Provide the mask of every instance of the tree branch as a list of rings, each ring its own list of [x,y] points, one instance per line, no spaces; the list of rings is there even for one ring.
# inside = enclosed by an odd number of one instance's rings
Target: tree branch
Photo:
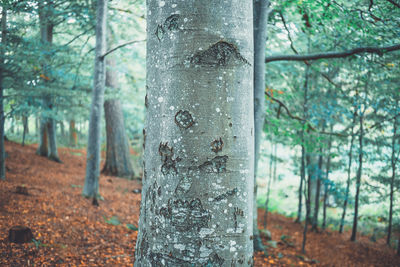
[[[334,58],[344,58],[352,55],[364,53],[372,53],[380,55],[389,52],[400,50],[400,44],[390,46],[382,47],[365,47],[355,48],[350,50],[338,52],[324,52],[312,54],[304,55],[282,55],[270,56],[265,58],[265,62],[267,63],[275,61],[295,61],[314,60]]]
[[[320,134],[328,135],[332,135],[340,137],[347,137],[347,135],[341,133],[329,132],[321,131],[317,129],[307,120],[303,118],[293,115],[285,104],[279,100],[270,95],[267,91],[265,91],[265,95],[271,99],[273,101],[279,104],[278,117],[278,119],[281,112],[280,109],[282,108],[286,110],[287,115],[291,118],[299,121],[304,122],[304,124],[308,126],[309,129]]]
[[[134,41],[130,41],[119,45],[111,49],[101,56],[100,58],[103,59],[108,55],[117,50],[128,45],[141,42],[145,42],[147,40],[132,40]]]
[[[399,8],[400,8],[400,3],[397,3],[393,0],[386,0],[389,2]]]

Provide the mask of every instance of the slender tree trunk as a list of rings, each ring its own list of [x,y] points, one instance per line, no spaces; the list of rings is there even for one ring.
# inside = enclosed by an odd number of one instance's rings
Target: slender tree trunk
[[[356,241],[357,227],[358,220],[358,216],[359,198],[361,182],[362,170],[363,150],[363,137],[364,133],[363,124],[363,114],[360,114],[359,119],[360,128],[359,133],[359,165],[357,173],[356,182],[356,188],[355,201],[354,214],[353,223],[352,234],[350,240],[352,241]]]
[[[354,133],[354,128],[356,121],[356,106],[355,109],[353,113],[353,119],[351,129],[351,139],[349,147],[349,159],[347,173],[347,182],[346,187],[344,204],[343,206],[343,210],[340,222],[339,232],[340,234],[343,232],[344,224],[348,202],[350,189],[351,181],[351,170],[353,154],[353,148],[355,136]]]
[[[329,183],[329,177],[331,162],[331,157],[332,139],[332,135],[329,136],[328,147],[327,159],[326,168],[326,174],[324,184],[324,188],[323,207],[323,218],[322,229],[325,230],[326,226],[326,220],[327,216],[326,215],[327,205],[327,201],[329,193],[330,188]],[[333,129],[333,125],[331,125],[330,130],[332,133]]]
[[[318,158],[318,168],[316,178],[317,178],[316,185],[316,193],[315,198],[314,211],[311,230],[313,231],[317,231],[318,229],[318,219],[320,203],[320,191],[321,185],[322,171],[323,157],[322,152],[323,154],[322,147],[321,147],[319,153],[320,151],[320,154]]]
[[[123,114],[120,101],[117,99],[110,99],[105,101],[104,106],[106,126],[107,145],[106,156],[106,160],[102,172],[108,174],[120,177],[133,178],[134,174],[131,160],[129,143],[126,134]],[[115,90],[119,88],[117,74],[115,70],[115,61],[111,58],[106,58],[106,87]]]
[[[63,122],[62,120],[58,122],[60,127],[60,133],[64,140],[65,136],[65,132],[64,121]]]
[[[257,185],[256,180],[257,174],[261,140],[265,119],[265,62],[264,63],[267,34],[267,25],[269,13],[270,12],[269,7],[270,3],[269,0],[253,0],[253,7],[254,53],[254,115],[255,153],[254,192],[253,215],[253,234],[254,236],[253,243],[255,251],[266,251],[262,243],[259,232],[257,221],[258,216],[257,207]]]
[[[273,181],[276,181],[277,179],[277,151],[278,143],[275,143],[274,148],[274,162],[273,160],[274,165],[273,174]]]
[[[389,206],[390,204],[389,211],[389,219],[387,237],[387,244],[390,245],[392,230],[393,207],[394,195],[394,184],[396,176],[396,160],[397,162],[396,155],[396,148],[397,128],[397,120],[398,116],[397,114],[394,118],[393,127],[392,145],[391,161],[392,175],[390,183],[390,201]],[[396,102],[396,106],[398,106],[398,99]]]
[[[22,142],[22,146],[24,146],[25,142],[26,135],[29,131],[28,124],[28,117],[26,116],[22,116],[23,130]]]
[[[308,225],[311,220],[310,221],[311,209],[311,188],[313,172],[310,168],[311,163],[311,159],[309,154],[307,154],[306,157],[308,175],[307,179],[306,196],[306,214],[304,227],[303,231],[302,250],[301,250],[304,255],[306,252],[306,244],[308,228]]]
[[[70,120],[69,125],[69,140],[70,146],[75,147],[77,146],[78,142],[78,137],[75,122],[75,120]]]
[[[89,127],[87,151],[87,158],[85,182],[83,190],[83,195],[87,197],[93,197],[95,200],[99,195],[99,186],[100,166],[101,154],[100,156],[101,140],[101,126],[102,108],[104,100],[105,82],[105,61],[103,55],[106,51],[106,32],[107,10],[107,6],[108,0],[97,0],[96,25],[96,43],[95,56],[94,79],[90,116]]]
[[[3,3],[2,10],[1,26],[2,36],[2,48],[0,51],[0,108],[0,179],[5,180],[6,173],[5,164],[5,157],[4,134],[4,124],[5,120],[3,102],[4,89],[3,82],[4,65],[5,61],[4,56],[5,58],[5,51],[6,41],[7,33],[6,35],[7,27],[7,10]]]
[[[170,3],[163,5],[157,0],[147,0],[147,94],[148,102],[144,159],[145,165],[138,238],[136,245],[136,267],[164,265],[169,266],[253,266],[252,228],[254,165],[253,61],[252,1],[248,0],[214,1],[203,1],[189,0],[177,2],[177,7]],[[241,31],[231,29],[249,29]]]
[[[299,223],[301,221],[302,209],[302,200],[303,188],[303,184],[306,178],[305,169],[306,169],[305,164],[306,151],[305,148],[305,125],[303,121],[302,123],[302,127],[300,135],[301,135],[301,156],[300,177],[300,182],[298,194],[298,208],[297,217],[295,221],[295,222]],[[303,102],[303,118],[307,118],[308,114],[308,86],[310,70],[310,65],[307,65],[305,75],[304,87]]]
[[[302,202],[303,190],[303,186],[305,179],[305,147],[303,143],[301,146],[301,157],[300,176],[300,181],[298,199],[298,208],[297,217],[295,221],[295,222],[299,223],[301,221],[302,209]],[[302,137],[304,134],[304,128],[302,131]],[[304,138],[301,139],[304,140]]]
[[[264,223],[263,225],[264,229],[267,229],[267,223],[269,208],[270,193],[271,189],[271,185],[272,177],[269,177],[269,179],[267,189],[267,195],[265,204],[265,208]]]

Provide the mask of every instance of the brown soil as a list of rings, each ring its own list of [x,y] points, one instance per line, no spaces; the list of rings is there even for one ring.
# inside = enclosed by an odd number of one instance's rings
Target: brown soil
[[[10,142],[6,142],[6,150],[9,156],[6,163],[7,169],[7,181],[0,181],[0,266],[132,266],[137,232],[126,228],[127,224],[137,225],[140,205],[140,194],[134,194],[131,190],[141,188],[140,182],[102,175],[100,179],[100,190],[104,199],[98,207],[92,205],[92,201],[81,196],[82,187],[84,180],[86,155],[84,150],[61,148],[59,152],[63,164],[55,163],[43,157],[35,155],[36,145],[23,146]],[[260,253],[255,255],[255,266],[400,266],[400,257],[396,256],[394,250],[386,247],[383,240],[373,243],[366,237],[360,237],[357,243],[350,242],[348,233],[341,235],[330,232],[308,234],[307,255],[301,255],[300,250],[302,235],[302,226],[278,214],[269,214],[269,228],[272,233],[272,239],[277,241],[277,248],[269,248],[269,258]],[[23,244],[16,244],[8,242],[8,232],[10,228],[17,225],[27,226],[32,229],[35,242]],[[105,222],[115,215],[121,224],[115,225]],[[15,193],[18,186],[26,187],[28,195]],[[282,235],[286,236],[285,242],[281,240]],[[259,216],[264,213],[260,209]]]

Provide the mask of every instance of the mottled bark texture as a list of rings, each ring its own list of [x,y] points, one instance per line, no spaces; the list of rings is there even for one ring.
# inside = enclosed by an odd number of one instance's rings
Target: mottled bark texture
[[[257,173],[257,168],[259,157],[261,139],[266,115],[265,98],[265,54],[267,34],[267,26],[269,11],[269,0],[253,0],[253,9],[254,53],[254,103],[255,151],[254,193],[253,214],[253,221],[254,249],[257,251],[265,250],[261,240],[259,230],[257,224],[258,213],[257,212],[257,185],[256,181]]]
[[[49,110],[53,109],[53,107],[52,99],[50,94],[43,95],[42,106],[44,111],[40,118],[40,123],[39,146],[36,154],[47,157],[52,160],[57,162],[61,162],[58,155],[55,127],[55,120],[44,114],[49,113]],[[51,20],[52,15],[53,3],[51,0],[46,3],[41,3],[40,2],[38,12],[39,10],[40,31],[41,41],[45,49],[49,49],[52,43],[53,37],[53,28],[54,26]],[[43,83],[47,83],[50,75],[50,66],[45,63],[42,66],[43,77],[48,77],[43,79]]]
[[[96,23],[96,40],[93,89],[90,115],[88,139],[86,171],[85,182],[82,194],[87,197],[97,198],[99,195],[99,186],[100,166],[101,154],[100,156],[101,134],[101,124],[102,108],[104,100],[105,80],[105,63],[103,55],[106,49],[106,32],[107,6],[108,0],[97,0]]]
[[[5,122],[3,103],[3,93],[4,89],[3,84],[4,62],[6,39],[6,34],[7,26],[6,28],[7,18],[7,10],[3,4],[2,13],[1,23],[2,39],[2,47],[0,51],[0,107],[0,178],[1,180],[5,180],[5,157],[4,134],[4,120]]]
[[[139,231],[136,247],[136,266],[253,266],[253,235],[252,222],[254,159],[253,72],[252,2],[248,0],[214,1],[200,1],[190,0],[173,3],[153,0],[148,0],[147,47],[147,96],[148,102],[144,159],[145,163]]]
[[[117,99],[109,99],[104,102],[104,109],[105,115],[107,144],[106,151],[106,161],[102,171],[104,173],[120,177],[133,178],[134,174],[130,154],[129,144],[125,129],[123,114],[120,101]],[[114,58],[106,58],[106,87],[116,91],[119,86],[117,73],[115,69],[116,66]]]
[[[133,178],[134,174],[129,149],[129,143],[125,133],[125,129],[120,101],[117,99],[112,99],[105,101],[104,106],[106,124],[107,146],[106,157],[106,161],[102,171],[104,173],[120,177]]]

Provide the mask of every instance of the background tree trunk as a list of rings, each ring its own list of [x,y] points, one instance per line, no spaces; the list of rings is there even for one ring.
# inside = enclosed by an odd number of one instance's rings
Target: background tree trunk
[[[391,148],[392,148],[391,158],[391,162],[392,176],[390,182],[390,188],[389,209],[389,214],[387,238],[387,244],[390,245],[392,230],[393,209],[394,193],[394,184],[396,177],[396,160],[397,162],[396,153],[396,149],[397,127],[397,121],[398,115],[396,114],[393,121],[393,132]],[[396,103],[398,107],[398,105],[399,101],[397,99]]]
[[[85,182],[83,190],[83,196],[97,198],[99,195],[99,186],[100,166],[101,154],[100,156],[101,140],[101,128],[102,108],[104,100],[105,80],[105,61],[103,56],[106,51],[106,32],[107,8],[108,0],[98,0],[97,4],[96,21],[96,42],[95,57],[94,80],[93,91],[90,115],[88,139],[86,171]]]
[[[2,35],[2,48],[0,52],[0,108],[0,179],[5,180],[5,176],[6,172],[5,167],[5,157],[4,134],[4,122],[5,122],[3,102],[3,96],[4,92],[3,81],[4,66],[5,60],[4,58],[5,54],[5,49],[6,41],[7,33],[6,35],[7,27],[7,10],[3,4],[2,9],[1,27]]]
[[[104,106],[106,129],[107,142],[106,159],[102,172],[108,174],[120,177],[133,178],[134,174],[130,153],[130,148],[125,128],[123,114],[120,101],[117,99],[109,99],[104,102]],[[115,69],[116,65],[114,59],[111,57],[106,59],[106,87],[115,90],[117,90],[119,86],[117,73]]]
[[[47,128],[48,130],[47,121],[41,118],[39,124],[40,124],[39,133],[39,143],[38,148],[36,153],[41,156],[48,157],[49,153],[48,146],[48,133]]]
[[[257,173],[257,167],[259,158],[261,138],[264,126],[265,118],[266,114],[265,107],[265,54],[267,34],[267,25],[269,13],[269,7],[270,3],[269,0],[253,0],[254,49],[254,124],[255,144],[254,189],[253,218],[253,233],[254,237],[253,242],[255,251],[263,251],[264,247],[261,240],[257,222],[258,215],[257,208],[257,185],[256,181]]]
[[[28,123],[29,123],[28,118],[27,116],[22,116],[23,130],[22,145],[23,147],[25,143],[26,134],[30,133],[29,132]]]
[[[55,121],[53,118],[41,115],[40,119],[41,121],[39,146],[37,152],[39,155],[48,157],[49,159],[57,162],[61,162],[58,155],[55,127]],[[39,4],[39,19],[40,23],[41,43],[47,46],[51,45],[53,40],[53,28],[54,26],[51,21],[52,14],[53,2],[49,0],[46,4],[42,3]],[[43,108],[50,110],[54,107],[53,106],[51,95],[48,94],[43,97]],[[49,77],[49,72],[50,66],[43,63],[42,70],[44,77]],[[43,83],[48,83],[47,79],[43,78]]]
[[[318,229],[318,219],[320,203],[320,194],[322,175],[323,155],[322,156],[323,151],[321,146],[319,153],[320,153],[318,157],[318,168],[316,178],[317,178],[316,183],[316,190],[314,206],[314,211],[312,223],[312,230],[317,231]],[[323,130],[324,132],[324,127]]]
[[[300,177],[300,181],[298,197],[298,208],[297,217],[295,221],[295,222],[299,222],[301,221],[302,209],[302,203],[303,185],[306,179],[306,157],[305,140],[304,136],[305,132],[305,124],[306,123],[302,122],[301,137],[301,154]],[[310,65],[307,65],[306,67],[304,84],[303,105],[303,118],[307,119],[308,115],[308,85],[310,70]]]
[[[361,183],[362,170],[363,150],[363,137],[364,133],[363,124],[363,115],[360,111],[359,122],[360,127],[359,132],[359,163],[356,180],[356,192],[355,197],[354,216],[353,221],[352,234],[350,240],[352,241],[356,241],[358,217],[359,198]]]
[[[106,161],[102,171],[104,173],[109,174],[120,177],[133,178],[134,174],[133,168],[132,166],[129,148],[129,143],[125,133],[125,129],[120,101],[117,99],[112,99],[105,101],[104,106],[106,125],[107,142]]]
[[[78,138],[77,131],[76,127],[75,120],[70,120],[69,125],[69,140],[70,146],[75,147],[77,146],[78,142]]]
[[[155,266],[160,262],[168,266],[250,266],[253,262],[252,238],[254,159],[253,76],[252,1],[235,0],[222,2],[186,0],[175,4],[149,0],[147,18],[147,88],[148,107],[144,158],[145,164],[138,239],[136,245],[136,266]],[[242,32],[236,29],[249,29]]]
[[[353,148],[355,136],[354,132],[354,128],[356,121],[356,116],[357,111],[355,106],[355,108],[353,114],[353,119],[351,129],[351,139],[349,147],[349,160],[347,172],[347,181],[345,194],[345,198],[343,207],[343,211],[340,222],[339,233],[343,232],[345,216],[346,214],[347,207],[349,196],[350,187],[351,181],[351,171],[353,152]]]

